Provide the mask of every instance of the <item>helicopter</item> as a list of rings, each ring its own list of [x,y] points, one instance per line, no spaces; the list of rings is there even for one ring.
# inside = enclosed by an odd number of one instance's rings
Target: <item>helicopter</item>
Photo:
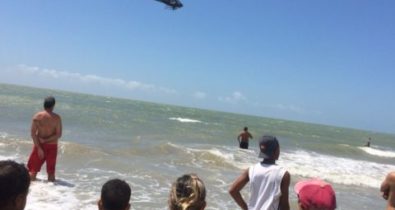
[[[184,6],[183,5],[179,0],[157,0],[155,1],[161,2],[172,8],[173,10],[178,9]]]

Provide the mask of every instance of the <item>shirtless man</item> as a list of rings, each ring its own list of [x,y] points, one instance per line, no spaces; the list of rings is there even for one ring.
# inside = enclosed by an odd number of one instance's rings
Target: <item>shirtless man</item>
[[[371,137],[369,137],[367,143],[363,146],[370,147],[371,141]]]
[[[395,171],[388,173],[385,179],[382,183],[380,189],[380,191],[382,192],[382,196],[386,201],[387,199],[387,205],[386,210],[395,210]]]
[[[61,119],[59,115],[53,112],[55,104],[55,98],[51,96],[44,99],[44,110],[37,113],[33,116],[31,128],[31,136],[33,140],[34,144],[33,149],[28,161],[28,166],[30,177],[32,181],[36,180],[36,176],[44,162],[46,162],[48,178],[48,181],[55,181],[55,169],[57,153],[57,145],[58,141],[62,134],[62,126]]]
[[[237,138],[237,139],[239,143],[240,148],[244,149],[248,149],[249,143],[249,138],[251,138],[252,140],[253,136],[248,132],[248,127],[244,127],[244,132],[240,133],[238,137]]]

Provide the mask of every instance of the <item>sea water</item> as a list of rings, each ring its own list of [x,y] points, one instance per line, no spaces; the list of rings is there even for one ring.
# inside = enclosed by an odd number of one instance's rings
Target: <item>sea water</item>
[[[132,209],[167,209],[167,202],[171,184],[177,177],[187,173],[197,173],[205,182],[207,189],[207,209],[227,210],[239,209],[227,192],[231,184],[247,167],[260,161],[258,154],[257,139],[264,134],[276,135],[280,141],[281,152],[278,164],[283,166],[291,173],[290,199],[291,209],[296,209],[297,198],[293,190],[294,184],[299,180],[315,177],[319,177],[332,184],[336,192],[338,209],[345,210],[374,210],[384,209],[386,203],[381,197],[379,189],[380,183],[388,172],[395,169],[395,158],[394,135],[374,132],[251,116],[150,103],[138,101],[8,85],[1,84],[0,89],[0,160],[10,159],[26,163],[33,145],[30,136],[30,125],[33,114],[42,109],[43,98],[49,95],[54,95],[57,101],[54,111],[61,115],[63,124],[63,135],[59,143],[59,149],[55,183],[47,183],[45,166],[37,177],[41,180],[31,183],[26,209],[31,210],[49,209],[54,210],[96,210],[102,184],[113,177],[126,180],[132,187]],[[250,149],[242,150],[238,148],[236,137],[244,126],[248,126],[254,138],[250,143]],[[372,137],[372,147],[362,147],[369,137]],[[249,196],[248,184],[242,192],[246,200]]]

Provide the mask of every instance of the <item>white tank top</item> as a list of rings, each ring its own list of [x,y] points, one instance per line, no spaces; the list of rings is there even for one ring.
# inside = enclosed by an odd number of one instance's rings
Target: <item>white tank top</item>
[[[248,172],[250,183],[250,193],[251,191],[250,200],[248,206],[248,210],[278,210],[281,193],[281,185],[282,179],[286,171],[285,169],[277,165],[273,164],[265,164],[259,163],[250,167]]]

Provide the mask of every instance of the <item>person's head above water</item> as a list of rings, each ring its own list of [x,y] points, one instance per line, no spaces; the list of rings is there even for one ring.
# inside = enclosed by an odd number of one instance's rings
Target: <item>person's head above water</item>
[[[178,180],[173,183],[169,197],[168,205],[170,210],[203,210],[206,205],[205,197],[206,199],[206,191],[205,186],[202,180],[195,174],[186,174],[176,179]]]
[[[248,127],[244,127],[244,131],[248,131]]]
[[[51,109],[55,106],[55,102],[56,102],[54,97],[53,96],[49,96],[44,99],[44,103],[43,105],[44,109]]]

